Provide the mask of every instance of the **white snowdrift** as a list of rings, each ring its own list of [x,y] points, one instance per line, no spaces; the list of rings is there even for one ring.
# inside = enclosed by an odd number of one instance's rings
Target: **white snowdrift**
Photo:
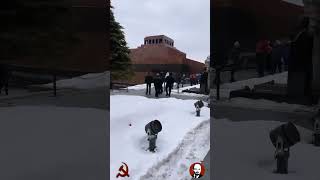
[[[237,107],[253,109],[262,110],[273,110],[281,112],[315,112],[320,107],[318,106],[309,106],[297,104],[289,104],[284,102],[280,103],[269,100],[261,99],[257,99],[259,100],[244,98],[241,97],[237,98],[233,98],[227,101],[217,102],[218,103],[222,105],[227,105],[231,107]]]
[[[167,179],[179,179],[183,176],[188,177],[189,161],[202,161],[209,149],[209,126],[210,110],[206,107],[202,108],[200,117],[195,116],[194,100],[181,100],[173,98],[153,99],[137,96],[116,95],[110,97],[111,108],[110,113],[110,173],[110,180],[115,179],[119,168],[123,162],[127,163],[129,167],[130,180],[147,179],[154,180],[166,178]],[[148,143],[145,131],[145,125],[156,118],[161,121],[163,128],[159,134],[157,141],[158,150],[155,154],[147,151]],[[194,141],[193,137],[198,137],[197,144],[202,144],[205,146],[190,146]],[[167,168],[174,169],[179,169],[179,173],[174,171],[170,176]],[[153,175],[149,173],[157,171],[157,173]],[[203,129],[203,131],[199,131],[196,129]],[[207,121],[207,124],[200,125]]]
[[[109,85],[110,79],[110,72],[108,71],[101,73],[95,73],[87,74],[82,76],[76,77],[69,79],[65,79],[57,81],[57,88],[64,88],[83,89],[92,89],[102,87],[106,87],[106,89]],[[52,88],[53,84],[54,83],[50,83],[41,86],[46,87]]]
[[[203,94],[189,93],[183,92],[181,91],[186,90],[192,88],[200,88],[200,85],[186,86],[179,88],[179,92],[178,93],[177,84],[175,83],[173,88],[171,92],[173,96],[174,95],[180,95],[193,97],[197,98],[198,97],[203,97],[208,96]],[[128,89],[131,90],[146,90],[146,84],[140,84],[133,86],[129,86]],[[151,87],[154,88],[154,86],[152,83]],[[152,91],[154,91],[153,89]]]
[[[315,180],[319,179],[318,174],[319,170],[318,165],[320,161],[319,151],[320,149],[309,144],[299,143],[292,147],[290,151],[289,165],[288,169],[290,174],[284,175],[274,174],[273,171],[276,167],[276,163],[274,159],[274,148],[269,138],[269,131],[282,124],[279,122],[263,121],[239,122],[233,122],[223,119],[217,119],[213,121],[215,129],[212,131],[214,139],[213,150],[214,161],[212,166],[214,167],[214,173],[212,173],[212,179],[221,179],[225,180],[244,179],[275,180],[300,180],[302,179]]]
[[[288,74],[287,72],[283,72],[278,74],[265,76],[261,78],[253,78],[245,80],[228,83],[221,84],[220,91],[220,97],[224,98],[228,98],[230,94],[231,91],[242,89],[246,86],[248,86],[251,88],[253,88],[255,84],[256,85],[268,82],[273,80],[276,82],[274,83],[285,84],[287,83],[287,78]],[[212,92],[209,92],[215,96],[216,94],[216,90],[215,88],[210,90]]]
[[[137,84],[139,85],[129,86],[128,89],[131,90],[145,90],[146,88],[146,84]],[[153,86],[155,85],[151,84],[151,88],[155,87]]]
[[[255,87],[253,86],[255,85],[268,82],[273,80],[276,82],[274,83],[285,84],[287,83],[287,80],[288,72],[284,72],[278,74],[265,76],[260,78],[253,78],[245,80],[233,82],[234,83],[225,83],[221,85],[221,88],[224,89],[228,89],[232,90],[241,89],[245,87],[245,86],[249,86],[251,88]]]
[[[130,90],[145,90],[146,88],[146,84],[136,84],[138,85],[130,86],[127,88]],[[152,88],[154,88],[154,84],[152,82],[151,87]],[[175,82],[174,84],[174,88],[175,88],[177,84]],[[182,89],[184,88],[180,88],[180,90]]]

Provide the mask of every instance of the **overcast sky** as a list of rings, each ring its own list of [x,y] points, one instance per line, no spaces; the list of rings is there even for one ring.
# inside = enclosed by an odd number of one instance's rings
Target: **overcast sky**
[[[166,35],[173,39],[175,43],[175,47],[181,51],[186,53],[188,58],[203,62],[210,53],[210,0],[129,0],[112,0],[111,4],[114,6],[114,14],[116,19],[124,28],[127,43],[130,48],[135,48],[144,43],[143,40],[145,36],[154,35]]]

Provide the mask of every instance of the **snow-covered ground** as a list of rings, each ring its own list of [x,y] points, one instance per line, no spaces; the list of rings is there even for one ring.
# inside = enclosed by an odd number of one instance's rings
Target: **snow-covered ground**
[[[288,72],[282,72],[284,73],[280,73],[273,75],[269,75],[259,78],[253,78],[245,80],[233,82],[234,83],[225,83],[221,85],[221,88],[224,89],[228,89],[232,90],[241,89],[245,87],[245,86],[249,86],[251,88],[255,87],[253,86],[255,85],[268,82],[274,80],[276,84],[277,83],[282,84],[287,84],[287,80]]]
[[[275,110],[285,112],[313,112],[320,108],[320,104],[313,106],[308,106],[297,104],[279,103],[274,101],[263,99],[252,99],[239,97],[237,98],[233,98],[229,100],[225,101],[215,102],[220,104],[225,105],[237,107],[257,109],[271,110]],[[222,84],[220,91],[220,96],[225,98],[229,98],[230,91],[241,89],[248,85],[251,89],[255,85],[267,82],[274,80],[276,84],[277,83],[282,84],[287,84],[287,78],[288,72],[280,73],[279,74],[271,75],[260,78],[254,78],[236,82],[230,83]],[[211,89],[211,93],[216,96],[216,89]]]
[[[137,84],[139,85],[129,86],[128,89],[131,90],[145,90],[146,88],[146,84]],[[151,84],[151,88],[155,87],[153,86],[155,85]]]
[[[215,102],[221,105],[226,105],[230,107],[238,107],[251,109],[262,110],[275,110],[281,112],[314,112],[318,110],[319,109],[319,105],[311,106],[302,105],[298,104],[290,104],[282,102],[282,103],[277,102],[269,100],[261,99],[255,100],[257,99],[251,99],[239,97],[240,98],[233,98],[227,101]]]
[[[171,92],[172,95],[179,95],[195,97],[195,98],[199,97],[203,97],[208,96],[203,94],[189,93],[183,92],[181,91],[186,90],[192,88],[200,88],[200,87],[199,83],[198,85],[189,86],[187,85],[183,87],[179,88],[179,92],[177,88],[176,89],[177,85],[175,82],[173,87],[174,87]],[[128,89],[131,90],[146,90],[146,85],[144,84],[140,84],[133,86],[129,86]],[[154,86],[152,83],[151,87],[153,88]]]
[[[110,113],[110,165],[110,180],[115,179],[122,162],[128,163],[130,178],[125,178],[130,180],[146,179],[151,180],[170,179],[174,180],[187,179],[191,179],[188,170],[191,163],[202,161],[210,148],[210,110],[206,107],[202,108],[200,117],[195,117],[195,111],[194,104],[196,100],[182,100],[174,98],[152,99],[140,96],[114,95],[110,97],[111,108]],[[157,145],[159,150],[154,153],[146,151],[148,144],[147,137],[145,131],[145,126],[148,122],[157,119],[162,123],[163,130],[158,134]]]
[[[286,72],[282,72],[284,73],[273,74],[275,75],[269,75],[259,78],[253,78],[245,80],[228,83],[221,84],[220,89],[220,97],[223,98],[229,98],[230,92],[236,90],[242,89],[246,86],[253,88],[255,84],[256,85],[272,81],[273,80],[276,82],[274,83],[283,84],[287,84],[287,79],[288,73]],[[215,88],[210,90],[211,91],[210,94],[216,95],[216,90]]]
[[[319,155],[320,149],[304,142],[303,140],[295,145],[290,150],[289,166],[288,168],[289,174],[285,175],[274,174],[273,171],[276,167],[276,163],[274,159],[274,148],[269,138],[269,132],[283,123],[278,122],[266,121],[235,122],[231,122],[225,119],[215,119],[213,122],[214,130],[212,131],[214,139],[214,143],[212,146],[214,159],[213,163],[214,171],[211,179],[236,180],[234,179],[243,180],[251,179],[258,180],[299,180],[303,179],[314,180],[318,180],[320,156]],[[309,131],[299,127],[300,134],[308,134],[301,131]]]
[[[110,71],[105,71],[107,72],[99,73],[94,73],[88,74],[81,76],[76,77],[69,79],[65,79],[57,81],[57,88],[64,88],[83,89],[92,89],[102,87],[107,87],[109,86],[110,78]],[[53,84],[51,83],[42,85],[40,86],[52,88]]]
[[[146,88],[146,84],[136,84],[138,85],[130,86],[127,88],[130,90],[145,90]],[[154,88],[154,84],[152,82],[151,87],[152,88]],[[174,83],[174,87],[176,87],[176,83]]]
[[[204,97],[208,96],[204,94],[200,94],[192,93],[182,92],[183,90],[187,90],[192,88],[196,88],[200,89],[200,84],[196,84],[198,85],[188,86],[187,86],[180,88],[179,89],[179,90],[175,88],[172,90],[172,94],[177,94],[186,96],[199,97]]]

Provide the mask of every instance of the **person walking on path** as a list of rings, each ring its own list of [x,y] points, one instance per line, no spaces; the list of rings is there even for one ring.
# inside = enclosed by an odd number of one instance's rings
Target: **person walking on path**
[[[145,77],[146,89],[146,95],[151,95],[151,85],[153,82],[153,78],[150,73],[149,71]]]
[[[207,93],[208,89],[207,84],[208,86],[208,74],[206,70],[206,68],[204,68],[204,70],[202,74],[201,73],[200,84],[200,89],[201,93]]]
[[[160,74],[161,85],[160,86],[160,94],[162,94],[164,90],[165,74],[166,73],[162,72]]]
[[[8,94],[8,86],[10,75],[10,73],[8,67],[5,65],[0,65],[0,95],[2,90],[4,87],[5,93],[7,96]]]
[[[195,74],[191,74],[190,77],[190,86],[196,85],[197,84],[196,80],[197,82],[196,78],[196,75]]]
[[[287,42],[283,43],[282,48],[283,46],[283,52],[282,50],[283,54],[283,60],[284,64],[283,64],[285,72],[286,71],[288,70],[288,66],[290,54],[290,47],[291,41],[285,41]]]
[[[177,85],[177,89],[181,88],[180,87],[181,81],[181,74],[179,73],[177,73],[176,78]]]
[[[165,80],[166,82],[166,96],[170,96],[169,97],[171,96],[171,91],[173,87],[174,81],[174,79],[171,72],[169,75],[170,76],[167,76]]]
[[[183,88],[186,80],[186,76],[187,75],[183,74],[181,80],[181,84]]]
[[[282,50],[283,50],[281,46],[281,42],[278,40],[276,40],[272,49],[271,56],[271,73],[273,74],[277,72],[277,68],[280,73],[282,72],[282,64],[281,59],[282,61],[283,54]]]
[[[266,56],[265,70],[268,70],[266,71],[271,72],[272,70],[272,60],[271,56],[272,50],[272,45],[270,41],[268,39],[267,41],[267,45],[265,50]]]
[[[240,44],[237,40],[234,44],[230,54],[231,66],[230,78],[230,82],[234,82],[235,80],[234,76],[235,72],[237,69],[240,62],[240,55],[241,51],[240,48]]]
[[[155,97],[158,97],[159,95],[160,93],[161,95],[162,81],[159,73],[157,73],[155,79],[154,77],[154,81],[152,82],[154,82],[155,92]]]
[[[269,45],[269,41],[267,40],[261,40],[257,43],[256,48],[256,56],[257,66],[257,70],[259,77],[263,77],[264,75],[265,68],[268,55],[269,51],[271,51],[271,47]]]
[[[170,74],[168,71],[165,75],[164,82],[164,87],[166,87],[166,79]]]
[[[196,82],[197,80],[196,84],[200,84],[200,81],[201,75],[202,74],[198,73],[196,75]]]

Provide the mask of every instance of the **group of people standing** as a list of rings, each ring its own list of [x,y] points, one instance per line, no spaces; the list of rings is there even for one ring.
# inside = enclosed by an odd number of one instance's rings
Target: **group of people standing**
[[[287,70],[289,58],[290,50],[290,41],[285,41],[275,40],[272,44],[269,40],[263,39],[257,42],[256,47],[256,54],[257,72],[259,77],[263,77],[265,75],[265,71],[269,71],[272,74],[279,72],[281,73],[283,70]],[[229,63],[231,67],[230,76],[230,82],[235,82],[235,73],[240,65],[241,53],[240,42],[236,41],[233,46],[229,55]]]
[[[184,74],[177,73],[175,77],[172,72],[167,72],[166,74],[162,73],[155,73],[157,74],[153,77],[149,71],[145,77],[146,91],[146,95],[151,95],[151,88],[153,83],[155,90],[155,97],[159,97],[159,95],[163,94],[163,93],[165,89],[166,95],[166,96],[170,97],[171,96],[171,92],[174,86],[175,81],[177,84],[177,89],[179,89],[181,85],[183,87],[187,80],[186,75]],[[190,74],[190,83],[191,85],[195,85],[200,83],[200,90],[205,93],[209,92],[208,91],[208,87],[207,83],[208,79],[208,73],[206,70],[201,74]]]
[[[256,48],[256,54],[257,72],[260,78],[265,75],[265,71],[269,71],[272,74],[279,72],[281,73],[283,70],[287,70],[290,52],[290,41],[285,41],[275,40],[272,44],[269,40],[264,39],[257,41]],[[230,73],[230,82],[235,82],[235,73],[239,67],[241,62],[240,63],[241,57],[241,51],[240,44],[237,40],[233,46],[229,54],[229,63],[231,68]]]
[[[256,48],[257,70],[259,77],[263,77],[265,75],[265,71],[267,70],[272,74],[276,73],[277,71],[281,73],[283,70],[287,70],[288,63],[290,51],[290,41],[284,41],[276,40],[272,43],[268,40],[264,39],[257,41]]]
[[[151,95],[151,86],[153,82],[155,89],[155,97],[159,97],[159,95],[163,93],[165,87],[166,95],[167,96],[171,97],[171,91],[173,87],[175,81],[172,73],[167,73],[164,77],[159,74],[161,73],[157,73],[155,77],[154,77],[148,72],[147,76],[145,78],[145,82],[147,86],[146,91],[146,95]]]
[[[313,66],[312,62],[313,46],[313,31],[309,25],[310,21],[308,17],[303,17],[300,22],[295,32],[290,35],[290,39],[276,40],[272,42],[266,38],[262,38],[257,42],[256,47],[256,54],[257,72],[259,77],[263,77],[268,70],[270,74],[289,70],[291,73],[288,74],[288,79],[291,79],[297,83],[299,82],[293,78],[292,74],[300,74],[302,78],[301,83],[304,87],[304,92],[306,96],[311,96],[311,82],[313,78]],[[230,54],[230,58],[234,67],[231,72],[231,80],[229,81],[234,81],[234,72],[240,59],[240,46],[239,42],[235,42],[232,49]]]

